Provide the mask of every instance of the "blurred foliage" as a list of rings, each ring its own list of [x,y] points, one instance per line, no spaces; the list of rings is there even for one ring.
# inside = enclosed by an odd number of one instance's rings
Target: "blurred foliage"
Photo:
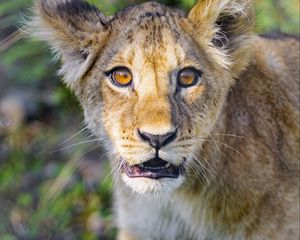
[[[46,45],[35,40],[23,38],[18,29],[22,24],[22,19],[30,14],[31,0],[1,0],[0,5],[0,102],[11,91],[22,100],[16,103],[38,114],[34,114],[20,125],[12,129],[2,130],[1,125],[8,119],[0,119],[0,240],[25,239],[114,239],[116,232],[112,218],[111,203],[111,195],[112,181],[109,171],[109,167],[101,149],[94,141],[86,137],[83,131],[67,141],[62,141],[77,132],[81,122],[78,104],[74,97],[60,82],[54,71],[60,66],[51,60],[51,53]],[[257,32],[280,31],[290,33],[299,34],[299,0],[256,0],[257,24]],[[97,0],[92,0],[105,14],[112,14],[126,5],[145,1]],[[188,10],[194,5],[195,0],[165,0],[160,2]],[[15,105],[9,102],[9,110]],[[22,96],[29,93],[29,97]]]

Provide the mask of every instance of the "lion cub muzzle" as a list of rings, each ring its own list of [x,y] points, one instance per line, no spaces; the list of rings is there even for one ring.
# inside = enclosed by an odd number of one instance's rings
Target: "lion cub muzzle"
[[[138,129],[138,134],[141,140],[147,143],[155,149],[156,153],[155,157],[143,163],[131,166],[127,164],[124,165],[123,169],[127,176],[133,178],[140,177],[144,177],[153,179],[166,178],[175,178],[179,177],[179,175],[183,170],[183,166],[176,166],[164,160],[159,157],[159,150],[163,147],[175,140],[177,136],[177,129],[174,130],[162,135],[156,135],[146,132],[144,132]]]

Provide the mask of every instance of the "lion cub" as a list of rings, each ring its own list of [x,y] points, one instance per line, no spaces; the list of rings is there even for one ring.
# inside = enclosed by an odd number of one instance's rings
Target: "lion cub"
[[[129,7],[112,16],[105,16],[95,7],[86,2],[78,0],[41,0],[36,2],[35,15],[30,24],[36,36],[49,42],[62,60],[60,72],[65,82],[76,94],[84,110],[86,124],[95,136],[104,139],[116,177],[115,208],[120,240],[136,239],[140,240],[241,239],[299,239],[299,40],[286,36],[275,39],[259,37],[253,33],[254,13],[251,0],[199,0],[188,14],[154,2]]]

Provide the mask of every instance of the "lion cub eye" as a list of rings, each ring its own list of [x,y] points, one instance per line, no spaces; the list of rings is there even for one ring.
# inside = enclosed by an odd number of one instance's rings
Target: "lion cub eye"
[[[129,69],[125,67],[117,67],[107,73],[106,73],[110,78],[113,83],[114,84],[119,87],[127,87],[127,86],[131,85],[132,81],[132,75]]]
[[[192,67],[187,67],[189,68],[185,68],[179,71],[177,79],[179,86],[185,88],[193,86],[200,80],[202,74],[201,71],[198,70]]]

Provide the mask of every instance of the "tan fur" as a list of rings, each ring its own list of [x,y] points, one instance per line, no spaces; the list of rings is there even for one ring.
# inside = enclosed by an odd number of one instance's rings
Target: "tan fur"
[[[107,148],[116,178],[115,205],[120,240],[139,239],[200,239],[299,239],[299,41],[290,37],[271,39],[259,37],[253,33],[254,17],[252,2],[248,0],[203,0],[198,2],[189,14],[152,2],[128,8],[111,17],[105,17],[96,9],[79,1],[40,0],[36,6],[36,15],[31,23],[40,37],[50,42],[63,61],[61,72],[79,99],[84,110],[86,123],[94,135],[103,141]],[[177,138],[160,150],[160,157],[174,165],[185,164],[186,172],[177,179],[162,179],[130,178],[119,170],[123,163],[138,164],[155,156],[155,150],[137,136],[137,128],[156,135],[163,135],[175,129],[179,130]],[[133,73],[133,88],[121,88],[114,85],[104,73],[118,66],[125,66]],[[189,88],[178,89],[176,76],[179,70],[192,66],[202,71],[201,83]]]

